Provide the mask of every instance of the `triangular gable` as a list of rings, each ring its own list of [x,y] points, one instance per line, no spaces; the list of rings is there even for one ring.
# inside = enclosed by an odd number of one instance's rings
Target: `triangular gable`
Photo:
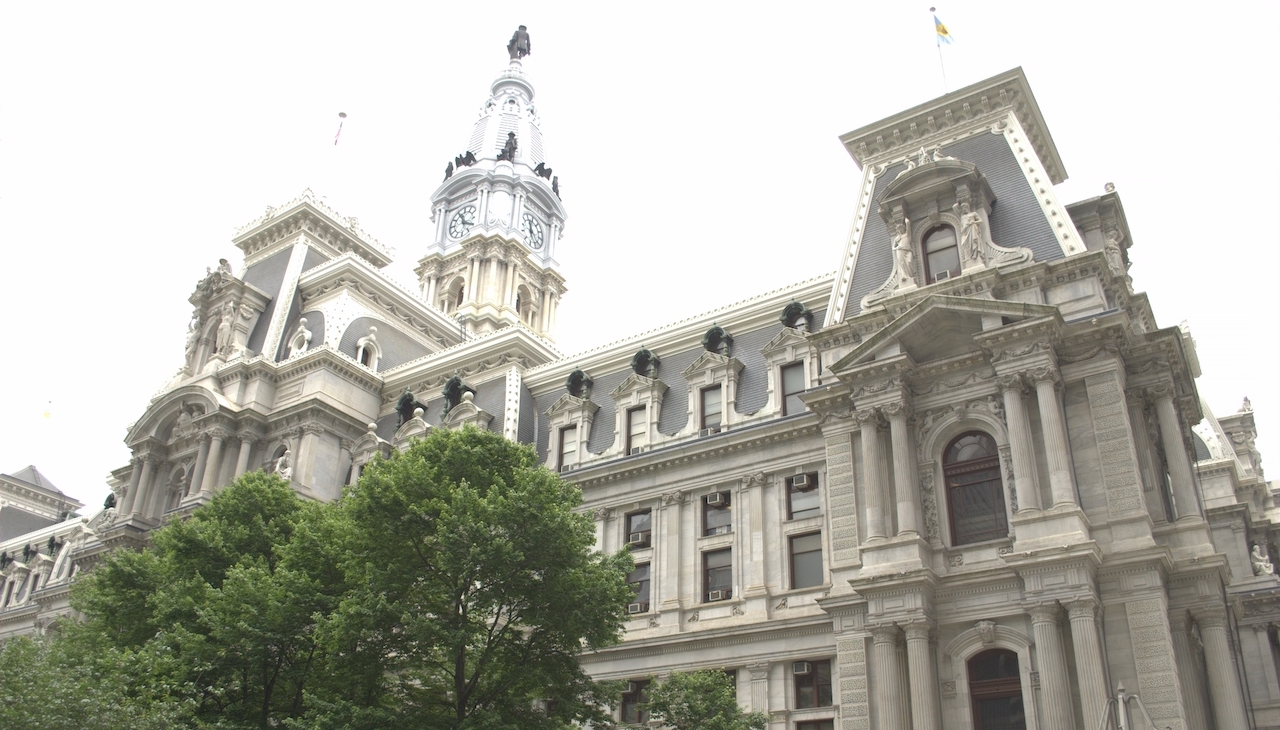
[[[622,396],[634,392],[654,388],[659,396],[667,390],[668,386],[657,379],[652,379],[636,374],[632,374],[625,379],[620,385],[611,392],[611,397],[615,400],[620,400]]]
[[[62,495],[63,493],[32,465],[30,465],[15,473],[3,475],[19,481],[25,482],[26,484]]]
[[[794,347],[807,349],[808,343],[804,333],[794,328],[784,327],[781,332],[762,348],[761,352],[766,358],[775,353]]]
[[[680,373],[689,379],[696,375],[719,368],[731,368],[736,372],[742,370],[743,364],[735,358],[708,351],[705,351]]]
[[[1059,311],[1055,306],[1006,301],[937,295],[931,295],[915,305],[884,328],[864,340],[848,354],[829,367],[831,371],[837,373],[859,364],[873,360],[875,355],[900,338],[922,320],[939,311],[956,312],[979,316],[990,316],[1022,320],[1046,317],[1060,319]]]
[[[579,398],[567,393],[558,398],[546,412],[549,417],[554,417],[563,413],[581,409],[593,413],[600,407],[590,400],[583,398]]]

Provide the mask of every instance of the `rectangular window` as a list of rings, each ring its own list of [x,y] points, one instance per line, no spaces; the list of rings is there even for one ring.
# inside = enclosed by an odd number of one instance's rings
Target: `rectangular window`
[[[830,660],[793,662],[793,669],[806,669],[804,674],[793,671],[795,685],[796,705],[797,709],[832,706],[832,686],[830,666]]]
[[[731,549],[703,553],[704,565],[704,599],[709,602],[729,599],[732,595],[732,553]]]
[[[626,516],[628,534],[627,539],[628,545],[633,548],[642,548],[651,546],[652,526],[652,514],[650,510],[630,514]]]
[[[32,579],[32,583],[29,595],[32,595],[38,590],[41,577],[40,574],[35,574]]]
[[[703,500],[704,532],[705,536],[732,533],[732,516],[730,504],[730,495],[726,492],[718,492],[707,496]]]
[[[819,720],[815,721],[807,721],[797,723],[796,730],[834,730],[834,720]]]
[[[787,478],[788,490],[788,511],[789,519],[795,520],[815,516],[821,514],[821,502],[817,487],[817,473],[808,473]]]
[[[646,563],[637,565],[635,569],[628,575],[628,584],[634,589],[636,597],[631,607],[638,609],[630,612],[643,612],[648,611],[650,600],[650,565]]]
[[[782,415],[795,415],[805,412],[805,405],[800,399],[800,395],[805,389],[804,365],[802,361],[783,366],[780,371],[782,385],[783,409]]]
[[[721,385],[716,385],[701,390],[701,430],[714,429],[714,432],[719,432],[722,420],[723,403]]]
[[[560,465],[562,469],[566,466],[576,464],[577,440],[577,425],[572,425],[560,428]]]
[[[627,437],[626,449],[628,454],[637,453],[637,449],[643,450],[648,444],[648,424],[646,415],[646,406],[640,406],[628,410],[626,415]]]
[[[824,581],[822,558],[822,548],[821,533],[814,533],[805,535],[790,537],[792,584],[792,588],[796,589],[822,585]]]
[[[622,695],[621,712],[621,722],[639,724],[648,722],[649,714],[646,706],[648,699],[646,692],[649,682],[645,680],[634,680],[628,683],[627,691]]]

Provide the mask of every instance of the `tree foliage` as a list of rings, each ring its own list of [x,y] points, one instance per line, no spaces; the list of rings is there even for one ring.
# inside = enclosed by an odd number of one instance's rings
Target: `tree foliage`
[[[581,501],[578,490],[537,465],[533,451],[494,434],[469,428],[459,431],[437,430],[402,453],[372,463],[339,503],[304,502],[283,479],[255,472],[239,479],[191,516],[154,532],[149,550],[113,552],[74,587],[73,604],[87,619],[58,642],[71,654],[119,659],[120,690],[130,702],[156,701],[171,728],[382,728],[398,726],[455,730],[560,729],[587,722],[609,728],[607,709],[617,701],[617,687],[594,683],[577,664],[578,653],[619,641],[630,591],[624,579],[632,564],[628,553],[607,557],[595,551],[592,521],[572,511]]]
[[[652,717],[661,721],[675,730],[764,730],[768,724],[768,716],[760,712],[745,713],[737,702],[736,693],[728,674],[718,670],[702,670],[691,672],[675,672],[663,681],[648,689],[648,709]]]

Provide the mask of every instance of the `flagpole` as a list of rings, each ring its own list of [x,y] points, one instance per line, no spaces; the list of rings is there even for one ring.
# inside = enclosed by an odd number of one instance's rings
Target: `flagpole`
[[[944,96],[948,91],[948,85],[945,72],[945,65],[942,53],[941,52],[941,36],[936,34],[936,45],[938,53],[942,77],[944,84]],[[936,13],[936,7],[930,7],[929,12],[932,14]],[[936,16],[934,16],[935,20],[936,22]]]

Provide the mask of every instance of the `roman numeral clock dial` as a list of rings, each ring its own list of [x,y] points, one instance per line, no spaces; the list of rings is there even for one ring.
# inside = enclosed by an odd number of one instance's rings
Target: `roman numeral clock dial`
[[[458,210],[453,216],[449,225],[449,233],[452,238],[461,238],[466,235],[469,230],[475,224],[477,208],[473,205],[469,205]]]
[[[520,231],[524,234],[526,242],[531,249],[538,250],[542,248],[544,241],[544,236],[541,224],[530,213],[525,213],[522,218]]]

